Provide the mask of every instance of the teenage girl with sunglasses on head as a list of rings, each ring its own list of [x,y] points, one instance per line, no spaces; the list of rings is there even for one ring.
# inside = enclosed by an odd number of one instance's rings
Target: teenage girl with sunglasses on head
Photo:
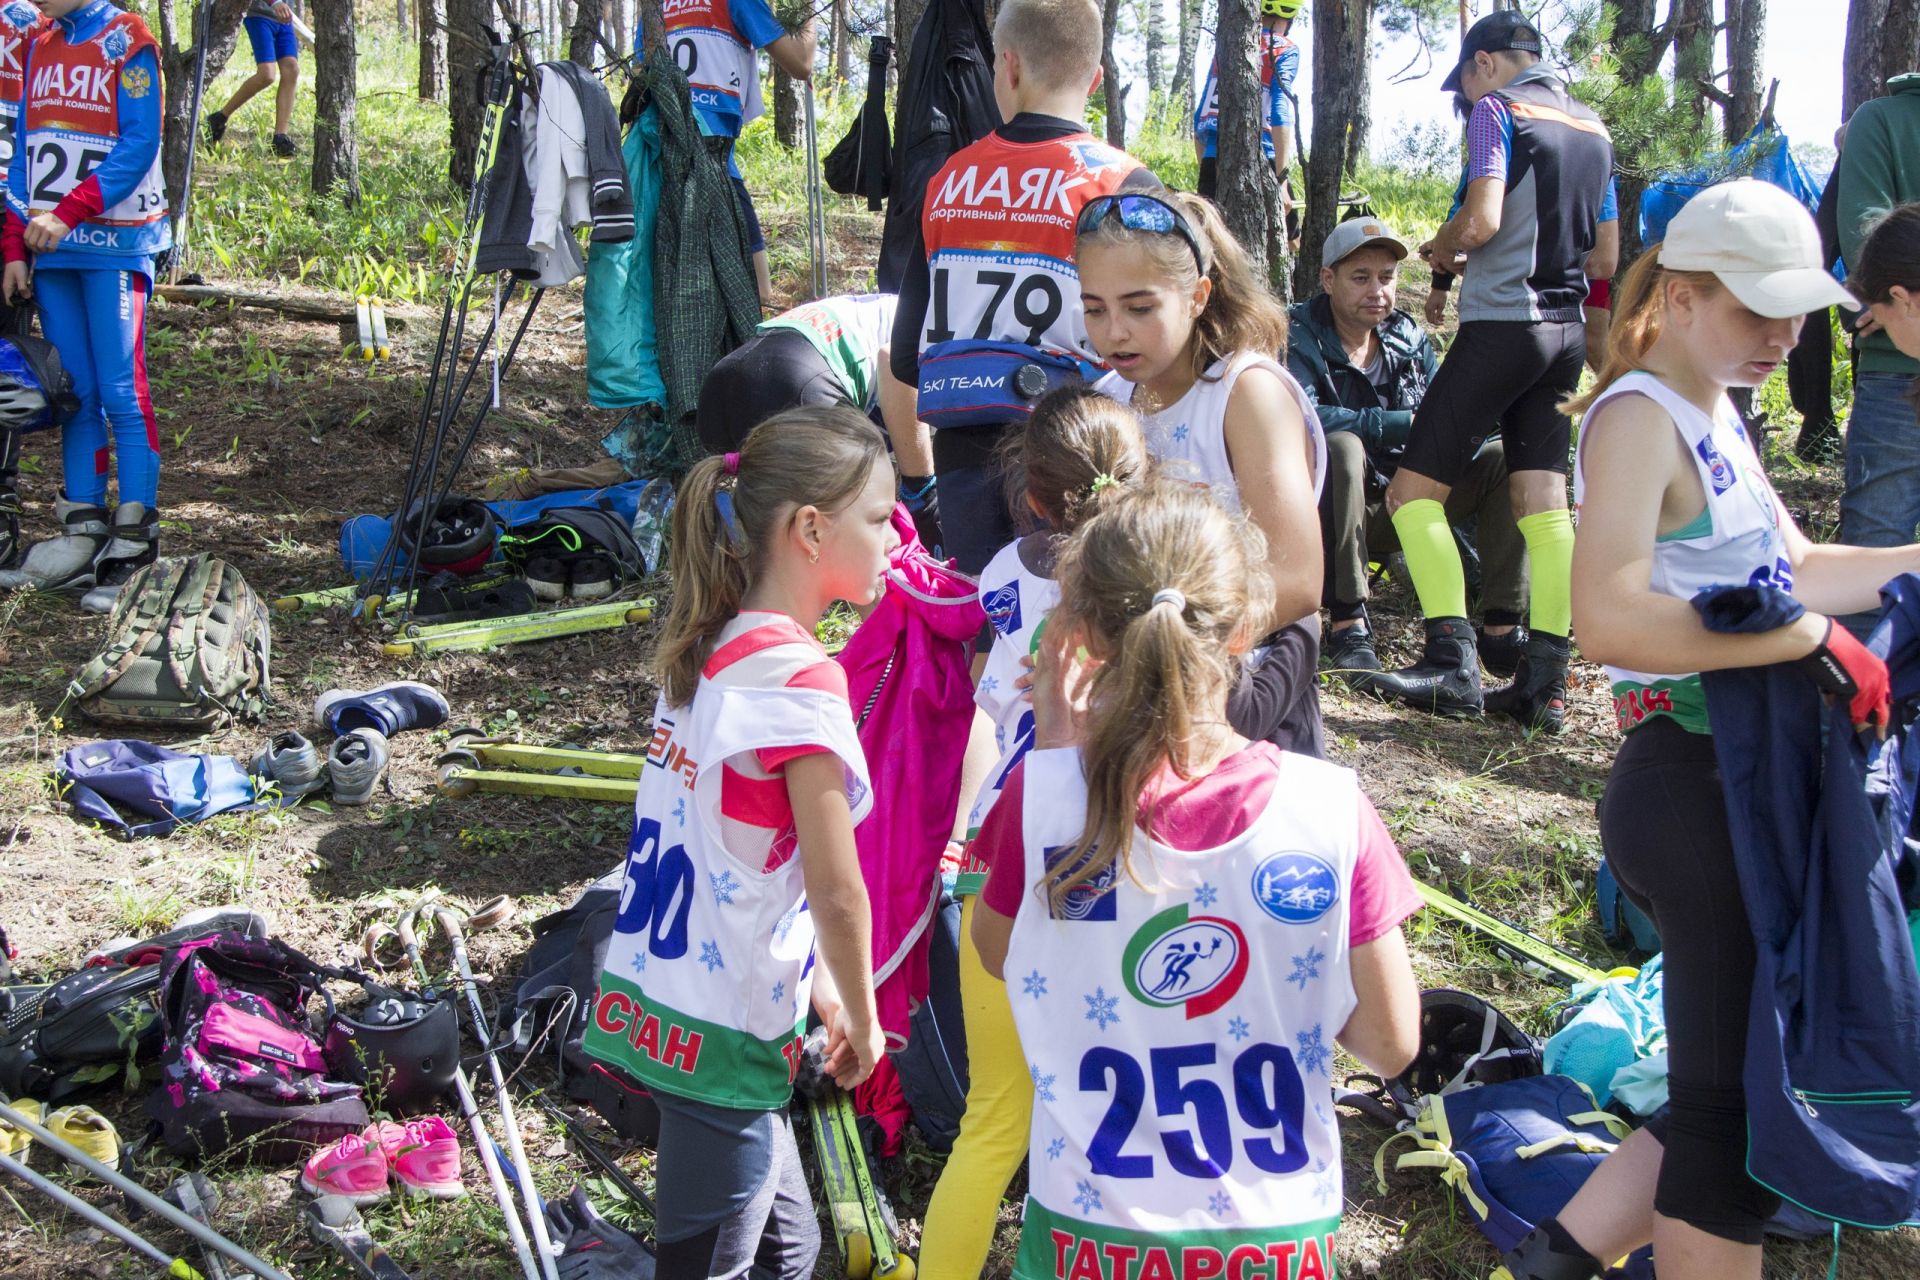
[[[1670,1104],[1605,1160],[1568,1206],[1525,1239],[1507,1261],[1513,1280],[1582,1279],[1650,1241],[1662,1280],[1758,1280],[1763,1231],[1780,1198],[1749,1176],[1745,1069],[1756,947],[1741,886],[1707,700],[1697,672],[1803,661],[1819,686],[1848,700],[1856,724],[1887,720],[1888,672],[1833,616],[1872,607],[1884,581],[1920,568],[1920,547],[1874,550],[1809,542],[1775,494],[1727,393],[1764,382],[1793,349],[1804,316],[1852,301],[1825,270],[1817,231],[1805,208],[1774,186],[1744,178],[1695,195],[1624,276],[1606,364],[1592,390],[1566,407],[1583,415],[1574,475],[1581,526],[1572,564],[1572,618],[1585,656],[1606,666],[1623,737],[1599,811],[1603,845],[1622,889],[1655,923],[1663,940]],[[1709,632],[1690,601],[1708,587],[1748,583],[1792,591],[1808,611],[1792,625],[1753,635]]]
[[[1047,527],[1011,542],[993,557],[980,578],[980,591],[994,634],[976,695],[977,705],[993,723],[999,757],[988,776],[967,825],[976,834],[1011,773],[1033,744],[1034,712],[1028,687],[1029,666],[1050,612],[1061,598],[1054,564],[1065,542],[1082,524],[1146,478],[1150,464],[1139,418],[1132,410],[1083,384],[1054,390],[1037,403],[1008,458],[1010,472],[1024,477],[1026,505]],[[968,934],[986,867],[970,857],[963,864],[954,891],[963,903],[959,964],[969,1070],[966,1104],[958,1137],[930,1201],[924,1225],[918,1273],[925,1280],[974,1280],[983,1273],[1006,1187],[1026,1155],[1033,1091],[1002,982],[984,971]]]
[[[1160,482],[1121,496],[1070,539],[1057,568],[1062,596],[1041,641],[1034,686],[1036,741],[984,824],[977,842],[991,870],[971,927],[986,972],[1004,976],[1034,1092],[1027,1200],[1015,1280],[1093,1275],[1228,1276],[1278,1272],[1327,1275],[1342,1208],[1340,1140],[1328,1096],[1334,1041],[1386,1078],[1404,1069],[1418,1049],[1418,994],[1400,925],[1420,904],[1404,864],[1352,772],[1236,734],[1226,720],[1239,657],[1267,625],[1270,593],[1259,532],[1189,484]]]
[[[1318,607],[1323,574],[1317,501],[1326,471],[1325,441],[1315,411],[1284,365],[1287,318],[1209,202],[1172,192],[1107,196],[1090,202],[1078,216],[1075,252],[1089,340],[1114,371],[1095,385],[1145,416],[1149,448],[1177,476],[1203,482],[1231,510],[1244,510],[1265,536],[1279,629],[1262,640],[1228,707],[1234,725],[1249,736],[1316,756],[1325,751],[1316,684],[1319,643]]]
[[[870,950],[871,916],[853,834],[873,800],[842,669],[823,652],[812,631],[835,599],[865,608],[880,598],[893,549],[894,474],[881,433],[853,408],[797,409],[769,418],[734,452],[700,461],[684,480],[672,519],[671,563],[675,592],[654,664],[663,685],[639,790],[621,903],[584,1046],[600,1063],[639,1078],[659,1104],[656,1233],[661,1280],[749,1275],[795,1280],[811,1275],[821,1238],[786,1112],[809,1005],[828,1029],[826,1071],[849,1089],[869,1075],[885,1044],[875,1010]]]

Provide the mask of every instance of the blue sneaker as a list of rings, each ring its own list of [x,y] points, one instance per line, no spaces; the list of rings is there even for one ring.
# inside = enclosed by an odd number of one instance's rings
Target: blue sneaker
[[[314,717],[319,724],[336,735],[345,734],[357,728],[370,728],[387,737],[406,730],[429,728],[445,723],[450,713],[449,703],[436,689],[418,682],[400,681],[382,685],[368,691],[334,690],[321,694],[314,704]]]

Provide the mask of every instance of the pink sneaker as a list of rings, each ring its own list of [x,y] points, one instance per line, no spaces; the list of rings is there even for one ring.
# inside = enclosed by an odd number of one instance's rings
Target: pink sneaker
[[[466,1194],[461,1175],[461,1152],[457,1134],[442,1117],[430,1116],[400,1124],[383,1120],[368,1128],[367,1139],[377,1143],[403,1192],[440,1199],[458,1198]]]
[[[314,1196],[335,1195],[345,1196],[358,1207],[385,1199],[388,1194],[389,1160],[369,1131],[362,1135],[349,1134],[309,1158],[300,1176],[301,1188]]]

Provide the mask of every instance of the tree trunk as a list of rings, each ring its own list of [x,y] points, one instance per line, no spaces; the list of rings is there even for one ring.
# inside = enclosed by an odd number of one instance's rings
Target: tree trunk
[[[1119,0],[1103,0],[1103,41],[1101,62],[1103,73],[1103,97],[1105,117],[1105,137],[1108,144],[1121,149],[1125,149],[1125,107],[1126,87],[1121,83],[1119,66],[1113,49],[1119,23]]]
[[[640,47],[643,53],[650,55],[654,50],[664,46],[666,41],[662,0],[633,0],[631,20],[622,35],[622,39],[630,39],[633,33],[631,24],[638,22],[640,36]]]
[[[162,159],[165,189],[170,208],[178,210],[183,202],[181,186],[191,134],[189,126],[197,44],[201,34],[194,28],[199,5],[193,0],[159,0],[157,13],[163,95]],[[216,0],[209,17],[205,85],[209,91],[235,50],[248,0]],[[202,102],[202,122],[219,105],[218,98]]]
[[[1619,60],[1621,84],[1637,86],[1656,74],[1673,36],[1673,24],[1657,26],[1657,0],[1610,0],[1615,16],[1613,44]],[[1621,268],[1625,268],[1640,252],[1638,209],[1648,180],[1635,166],[1618,164],[1617,187],[1622,245]]]
[[[447,80],[447,43],[445,25],[447,18],[446,0],[417,0],[416,23],[418,34],[418,97],[423,101],[440,101],[444,96]]]
[[[473,184],[485,112],[482,97],[489,47],[486,28],[492,15],[488,0],[446,0],[449,51],[448,66],[448,93],[450,128],[449,179],[457,191],[466,192]]]
[[[773,113],[776,138],[788,150],[795,150],[801,145],[803,129],[803,107],[799,82],[776,65],[773,71]]]
[[[911,55],[913,36],[928,5],[928,0],[896,0],[894,10],[894,32],[898,83],[906,83],[909,72],[909,59]]]
[[[1367,76],[1363,68],[1370,55],[1370,27],[1374,0],[1336,0],[1316,7],[1313,14],[1313,64],[1314,104],[1312,140],[1305,168],[1305,198],[1299,256],[1294,265],[1293,284],[1295,295],[1305,297],[1318,289],[1321,247],[1338,220],[1338,202],[1344,174],[1349,170],[1355,147],[1355,121],[1361,116]]]
[[[1359,37],[1362,47],[1367,51],[1353,67],[1352,114],[1350,118],[1345,173],[1350,177],[1356,174],[1359,166],[1367,158],[1371,126],[1371,86],[1372,74],[1370,33],[1363,30]],[[1369,19],[1372,11],[1372,0],[1369,0]]]
[[[1145,71],[1150,105],[1161,98],[1166,89],[1164,67],[1166,40],[1161,24],[1163,0],[1145,0],[1143,23],[1145,39]]]
[[[357,46],[353,0],[312,0],[311,11],[315,34],[315,110],[312,181],[313,192],[324,195],[338,187],[343,201],[349,207],[358,205],[361,195],[357,148]]]
[[[1201,0],[1174,0],[1179,13],[1178,46],[1172,84],[1168,96],[1168,117],[1170,122],[1183,125],[1192,112],[1195,86],[1197,46],[1201,32]]]
[[[1709,99],[1701,87],[1702,82],[1712,83],[1714,73],[1715,26],[1712,0],[1674,0],[1673,13],[1675,63],[1673,101],[1676,108],[1685,102],[1696,120],[1703,120],[1707,114]]]
[[[602,24],[602,0],[576,0],[573,19],[569,34],[568,59],[583,65],[593,65],[596,61],[599,32]]]
[[[409,34],[410,26],[409,20],[410,12],[410,6],[407,0],[395,0],[396,31],[403,39]]]
[[[1247,252],[1256,272],[1265,278],[1284,254],[1276,235],[1277,184],[1259,142],[1266,125],[1257,58],[1258,5],[1255,0],[1219,0],[1215,65],[1219,88],[1220,114],[1217,138],[1218,184],[1216,200],[1225,223]]]
[[[849,19],[849,0],[833,0],[831,16],[834,74],[838,84],[850,84],[854,72],[853,42]]]
[[[1762,73],[1766,9],[1766,0],[1727,0],[1727,41],[1730,103],[1725,112],[1725,137],[1730,144],[1740,142],[1759,121],[1763,105]]]

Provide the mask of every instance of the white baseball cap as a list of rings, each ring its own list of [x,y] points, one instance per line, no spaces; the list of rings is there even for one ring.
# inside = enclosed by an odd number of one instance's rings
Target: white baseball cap
[[[1324,265],[1331,267],[1362,247],[1378,244],[1389,249],[1398,260],[1409,256],[1409,247],[1382,222],[1373,218],[1358,218],[1339,223],[1323,242],[1322,259]]]
[[[1802,315],[1837,305],[1856,309],[1861,305],[1825,270],[1819,235],[1812,217],[1798,201],[1776,186],[1750,177],[1713,185],[1692,198],[1670,222],[1659,255],[1660,265],[1676,271],[1711,271],[1743,305],[1761,316],[1780,318]]]

